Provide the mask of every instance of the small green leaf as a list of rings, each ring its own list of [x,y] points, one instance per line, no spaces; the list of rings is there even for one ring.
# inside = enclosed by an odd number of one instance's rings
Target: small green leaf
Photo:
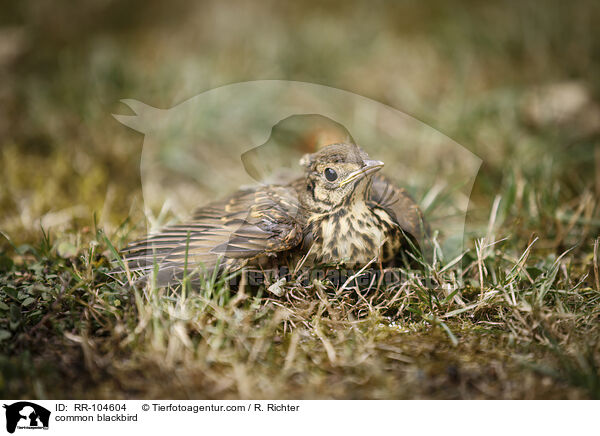
[[[15,304],[11,304],[10,307],[10,319],[11,323],[18,323],[21,317],[21,311],[19,307]]]
[[[28,307],[29,306],[35,302],[35,299],[31,297],[27,298],[22,302],[22,304],[24,307]]]
[[[34,272],[38,275],[40,275],[42,272],[44,268],[42,264],[38,263],[34,263],[34,264],[28,266],[28,269]]]
[[[0,329],[0,342],[1,342],[11,337],[11,333],[7,330],[3,329]]]
[[[534,267],[527,267],[526,270],[531,277],[535,280],[536,279],[543,274],[544,271],[541,269],[537,267],[533,266]]]
[[[60,257],[67,258],[75,257],[77,255],[78,251],[77,247],[71,243],[67,241],[63,241],[59,243],[57,248],[57,252]]]
[[[40,283],[35,283],[32,288],[33,294],[46,293],[52,289]]]
[[[15,288],[11,287],[3,287],[2,290],[4,292],[8,295],[16,299],[17,299],[17,292]]]
[[[16,250],[18,254],[22,255],[30,252],[31,253],[35,253],[35,249],[30,245],[28,244],[24,244],[19,246],[18,246]]]

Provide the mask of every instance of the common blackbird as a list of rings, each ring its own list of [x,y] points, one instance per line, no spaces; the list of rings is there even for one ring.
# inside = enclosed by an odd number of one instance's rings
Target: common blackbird
[[[376,173],[384,166],[383,162],[370,159],[366,152],[353,143],[338,143],[329,145],[314,153],[305,155],[300,162],[305,171],[304,176],[284,185],[266,185],[238,191],[227,199],[209,204],[198,209],[189,221],[168,227],[131,244],[123,250],[128,268],[132,271],[140,271],[146,279],[156,270],[158,284],[165,285],[194,272],[205,271],[231,272],[244,268],[263,271],[286,265],[293,267],[300,262],[306,267],[328,264],[351,266],[363,265],[374,259],[387,263],[406,248],[407,237],[418,243],[422,238],[425,226],[422,214],[417,205],[405,190],[394,185],[384,177]]]

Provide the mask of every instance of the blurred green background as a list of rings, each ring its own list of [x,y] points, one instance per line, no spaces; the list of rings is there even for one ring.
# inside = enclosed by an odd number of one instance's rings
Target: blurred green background
[[[556,204],[573,200],[585,192],[597,197],[600,187],[598,164],[600,37],[600,5],[595,1],[451,2],[315,2],[183,2],[94,0],[82,2],[34,0],[3,3],[0,18],[0,228],[18,243],[39,239],[40,225],[60,231],[92,225],[94,212],[105,227],[111,228],[128,216],[143,220],[139,174],[142,135],[120,125],[110,114],[130,112],[118,100],[131,97],[160,108],[169,108],[201,92],[224,84],[257,79],[288,79],[317,83],[352,91],[400,109],[438,129],[485,160],[475,187],[470,222],[485,221],[495,195],[506,184],[543,186]]]

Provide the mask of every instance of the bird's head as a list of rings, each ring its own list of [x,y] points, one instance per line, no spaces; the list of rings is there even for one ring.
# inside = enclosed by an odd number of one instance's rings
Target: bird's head
[[[303,196],[308,207],[317,211],[323,212],[330,211],[356,200],[362,200],[373,174],[384,166],[383,162],[370,159],[366,152],[354,144],[339,143],[330,145],[313,154],[306,154],[299,163],[306,169],[305,187],[306,191]]]

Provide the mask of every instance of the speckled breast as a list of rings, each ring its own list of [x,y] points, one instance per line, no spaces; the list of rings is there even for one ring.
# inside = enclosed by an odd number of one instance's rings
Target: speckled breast
[[[400,233],[396,224],[394,224],[390,216],[382,209],[369,207],[364,203],[360,202],[349,207],[342,207],[333,213],[312,218],[310,221],[312,232],[313,245],[311,249],[311,255],[315,262],[352,265],[357,264],[365,264],[373,259],[385,261],[392,257],[400,246]]]

